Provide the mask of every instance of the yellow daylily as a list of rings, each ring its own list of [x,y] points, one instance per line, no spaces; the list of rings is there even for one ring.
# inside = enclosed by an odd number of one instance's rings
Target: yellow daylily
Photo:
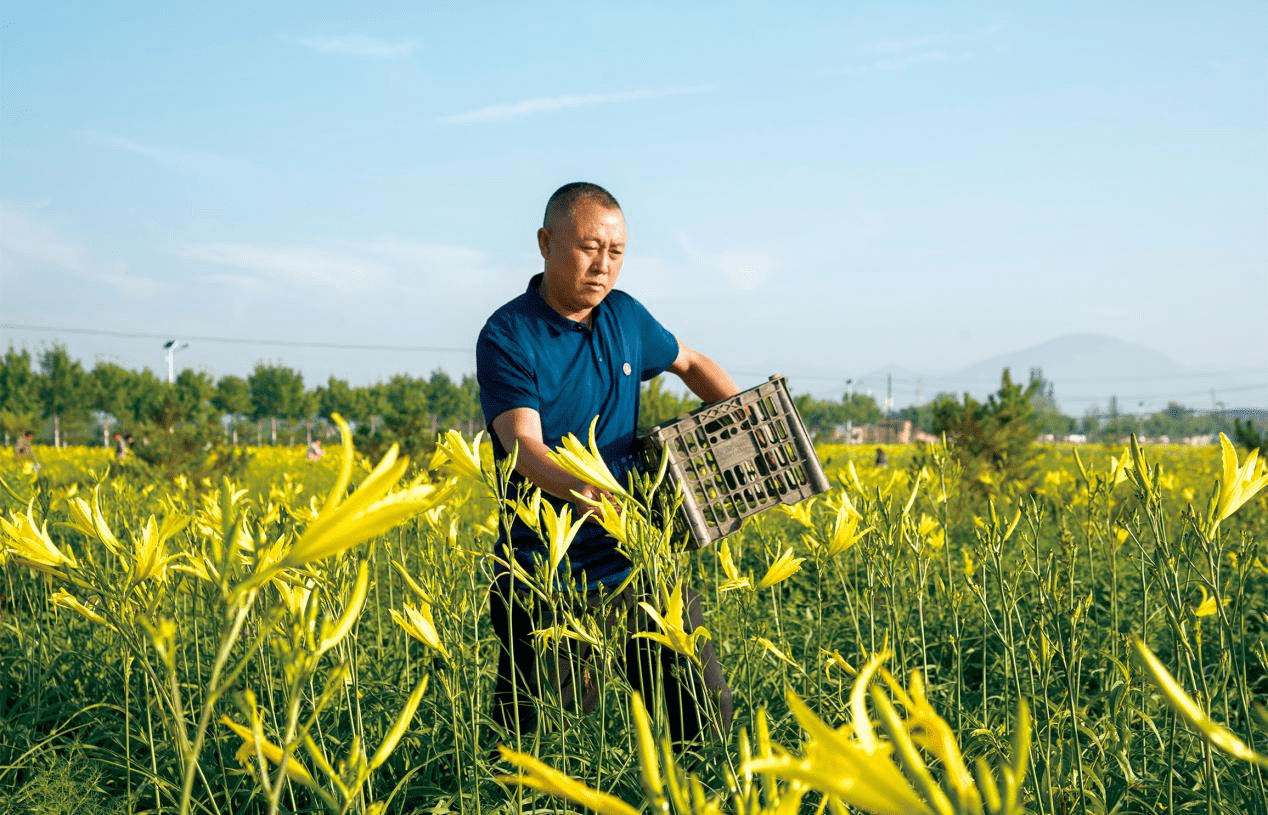
[[[109,625],[107,620],[77,598],[70,594],[64,589],[59,589],[50,598],[51,602],[56,605],[73,610],[92,622],[104,625]]]
[[[1217,603],[1215,597],[1209,596],[1206,587],[1199,583],[1199,588],[1202,598],[1199,604],[1194,610],[1194,615],[1198,617],[1214,616],[1218,610]],[[1226,606],[1231,602],[1231,598],[1225,598],[1220,606]]]
[[[47,524],[37,525],[33,517],[33,501],[24,516],[11,514],[9,518],[0,518],[0,530],[9,553],[17,562],[42,572],[54,574],[64,567],[77,568],[77,562],[72,553],[60,550],[50,538],[47,529]]]
[[[92,495],[93,501],[91,506],[81,497],[74,498],[67,503],[71,518],[68,525],[90,538],[102,542],[114,555],[122,557],[124,548],[110,529],[100,509],[99,490],[95,488]]]
[[[758,589],[769,588],[787,579],[800,570],[800,565],[805,558],[794,557],[793,549],[789,548],[784,552],[769,567],[764,575],[757,584]]]
[[[639,602],[640,606],[657,625],[661,632],[640,632],[632,635],[637,638],[646,638],[660,643],[671,650],[695,660],[698,643],[711,637],[708,630],[701,625],[688,634],[685,630],[683,615],[684,607],[684,596],[680,580],[664,597],[666,612],[663,616],[648,602]]]
[[[471,444],[467,444],[461,433],[454,429],[448,429],[444,434],[438,435],[435,451],[429,463],[429,469],[438,469],[444,465],[456,475],[476,482],[485,483],[480,452],[484,431],[477,432]]]
[[[542,791],[573,802],[603,815],[638,815],[638,809],[612,795],[597,790],[547,765],[531,755],[515,751],[505,746],[500,746],[499,750],[503,759],[520,770],[522,774],[499,776],[502,781]]]
[[[805,672],[801,665],[792,659],[772,641],[764,637],[756,637],[755,640],[762,649],[769,653],[777,659],[800,671]]]
[[[244,741],[234,756],[241,763],[249,765],[251,759],[258,754],[274,765],[280,765],[283,757],[282,748],[264,738],[258,721],[255,728],[249,728],[234,721],[226,715],[220,720]],[[313,790],[320,790],[320,787],[309,772],[298,761],[293,755],[286,759],[285,776]]]
[[[295,567],[339,553],[356,544],[383,533],[405,520],[436,506],[446,494],[448,485],[414,483],[392,493],[408,467],[408,458],[398,459],[398,447],[393,445],[353,494],[344,498],[343,494],[350,480],[353,460],[352,435],[342,416],[335,413],[332,417],[340,429],[343,439],[343,454],[340,472],[335,485],[317,517],[280,561],[282,566]]]
[[[1128,476],[1128,471],[1132,469],[1134,465],[1131,456],[1130,448],[1126,447],[1118,457],[1111,457],[1110,462],[1110,470],[1109,474],[1111,486],[1115,486],[1127,480]]]
[[[433,620],[431,605],[424,601],[420,601],[422,608],[409,604],[405,604],[402,612],[397,612],[394,608],[389,610],[393,620],[405,630],[408,634],[436,651],[447,660],[452,659],[440,639],[438,631]]]
[[[741,576],[733,560],[728,541],[723,539],[719,548],[719,557],[721,566],[727,578],[717,589],[721,592],[748,588],[753,584],[748,576]]]
[[[1213,721],[1181,686],[1153,652],[1143,641],[1133,638],[1133,645],[1141,662],[1155,685],[1161,690],[1169,706],[1187,723],[1201,734],[1210,744],[1240,760],[1268,767],[1268,757],[1256,752],[1229,730]]]
[[[149,517],[139,537],[135,542],[133,560],[133,580],[138,583],[152,577],[164,577],[168,563],[181,556],[166,553],[165,545],[168,540],[185,528],[190,519],[172,514],[166,517],[161,525],[157,524],[153,514]]]
[[[543,502],[541,515],[546,534],[549,565],[552,572],[558,568],[577,533],[586,519],[584,515],[574,523],[572,519],[570,505],[565,505],[560,511],[556,511],[553,505],[548,502]]]
[[[917,525],[917,535],[927,543],[931,547],[935,549],[941,548],[945,541],[945,532],[937,520],[923,512]]]
[[[780,512],[798,523],[808,529],[813,529],[813,524],[811,517],[811,511],[817,499],[813,496],[795,504],[781,504],[775,508]]]
[[[550,460],[570,474],[586,483],[599,488],[612,494],[627,498],[631,497],[625,487],[620,484],[607,466],[598,450],[595,434],[598,419],[596,415],[589,426],[588,445],[583,446],[573,434],[569,434],[562,439],[562,446],[548,453]]]
[[[1219,523],[1232,515],[1243,505],[1268,484],[1268,468],[1259,459],[1259,449],[1253,450],[1239,468],[1235,449],[1227,437],[1221,432],[1220,438],[1222,461],[1222,474],[1215,518],[1211,528],[1213,534]]]
[[[876,815],[933,815],[933,811],[920,797],[892,759],[892,746],[876,739],[864,707],[861,693],[852,694],[860,703],[853,707],[853,720],[850,725],[834,729],[817,717],[794,692],[788,691],[786,696],[790,710],[806,733],[803,755],[797,756],[778,749],[770,755],[751,758],[741,767],[744,772],[766,772],[837,797],[846,804]],[[865,689],[879,662],[874,657],[861,672],[855,684],[856,692]]]

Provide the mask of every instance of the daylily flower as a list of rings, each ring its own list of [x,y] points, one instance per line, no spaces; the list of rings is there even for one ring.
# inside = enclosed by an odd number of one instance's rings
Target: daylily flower
[[[234,721],[226,715],[220,720],[244,741],[234,756],[240,763],[247,765],[258,754],[274,765],[280,764],[283,756],[282,748],[264,738],[258,721],[255,728],[249,728]],[[291,756],[286,760],[285,773],[288,778],[314,790],[321,789],[310,773],[298,761],[295,757]]]
[[[436,469],[446,465],[454,474],[484,484],[484,477],[480,455],[480,449],[484,431],[478,431],[469,446],[460,433],[454,429],[450,429],[438,436],[435,451],[429,463],[429,469]]]
[[[793,549],[789,548],[771,564],[757,585],[758,589],[769,588],[787,579],[800,570],[800,565],[804,559],[794,557]]]
[[[548,454],[551,461],[572,475],[588,484],[595,486],[614,495],[630,498],[628,491],[619,483],[609,469],[598,451],[595,434],[598,417],[596,415],[589,426],[588,445],[584,446],[572,433],[562,439],[562,448],[558,448]]]
[[[728,591],[748,588],[753,584],[748,576],[741,576],[733,560],[728,541],[723,539],[719,548],[719,557],[722,568],[727,578],[719,587],[718,591]]]
[[[10,554],[16,561],[36,570],[55,575],[63,567],[77,568],[77,563],[73,555],[68,551],[64,553],[54,544],[47,532],[47,524],[37,525],[33,517],[33,501],[25,515],[10,515],[9,519],[0,518],[0,529]]]
[[[73,610],[94,623],[105,625],[109,625],[108,621],[77,598],[70,594],[64,589],[60,589],[50,597],[51,602],[56,605]]]
[[[795,504],[781,504],[776,509],[780,512],[808,529],[813,529],[813,524],[811,517],[811,511],[816,500],[813,496]]]
[[[403,605],[403,613],[399,613],[394,608],[389,610],[393,620],[405,630],[408,634],[436,651],[448,661],[451,657],[440,639],[438,631],[433,620],[431,605],[425,601],[421,601],[421,608],[409,604]]]
[[[1252,451],[1239,468],[1236,451],[1227,437],[1221,432],[1220,439],[1222,458],[1222,474],[1215,518],[1211,528],[1212,535],[1220,522],[1229,517],[1254,496],[1268,483],[1268,470],[1259,459],[1259,450]]]
[[[415,483],[392,493],[408,467],[408,458],[398,459],[398,448],[394,444],[375,468],[351,496],[343,496],[350,480],[353,461],[352,435],[341,415],[335,413],[332,417],[339,427],[343,438],[343,456],[338,478],[318,516],[280,561],[282,566],[295,567],[339,553],[356,544],[379,535],[403,521],[436,506],[447,491],[447,486]]]
[[[552,572],[558,568],[577,533],[587,517],[583,516],[574,523],[571,519],[571,507],[567,504],[558,513],[550,502],[543,502],[541,517],[545,527],[549,564]]]
[[[68,525],[90,538],[98,540],[117,556],[122,557],[124,547],[110,529],[100,509],[98,489],[93,489],[93,502],[91,506],[81,497],[77,497],[68,502],[71,519]]]
[[[1202,596],[1202,600],[1194,610],[1194,616],[1200,617],[1212,616],[1216,614],[1218,609],[1215,597],[1209,596],[1205,586],[1199,583],[1199,589]],[[1225,598],[1221,605],[1226,606],[1231,602],[1231,598]]]
[[[855,545],[866,533],[872,531],[872,526],[859,530],[861,517],[845,497],[838,508],[829,540],[824,544],[817,544],[820,551],[825,558],[830,558],[843,552]]]
[[[521,771],[520,775],[500,776],[500,780],[534,789],[566,799],[603,815],[638,815],[638,809],[612,795],[597,790],[547,765],[529,754],[517,752],[505,746],[500,746],[499,750],[503,759]]]
[[[770,640],[764,637],[756,637],[755,640],[764,650],[779,660],[793,667],[793,668],[804,672],[803,668]]]
[[[745,762],[742,772],[767,772],[835,796],[848,805],[879,815],[932,815],[933,811],[920,797],[891,758],[893,746],[877,739],[867,714],[864,695],[873,675],[887,654],[881,654],[871,659],[860,672],[851,695],[852,720],[849,725],[834,729],[817,717],[794,692],[788,691],[786,696],[790,710],[806,733],[803,756],[795,756],[781,749],[774,749],[771,755],[754,757]]]
[[[684,597],[680,580],[665,596],[666,612],[663,616],[650,603],[640,602],[640,606],[659,627],[661,632],[640,632],[632,635],[637,638],[646,638],[660,643],[668,648],[693,660],[697,660],[696,651],[699,642],[710,637],[708,630],[701,625],[688,634],[684,629]]]
[[[1241,760],[1268,768],[1268,757],[1256,752],[1229,730],[1213,721],[1181,686],[1153,652],[1141,640],[1133,638],[1133,645],[1141,663],[1147,671],[1154,684],[1162,690],[1165,700],[1182,719],[1205,737],[1208,742],[1219,749]]]
[[[138,583],[152,577],[165,575],[168,563],[181,556],[166,553],[165,545],[168,540],[185,528],[191,519],[174,515],[168,515],[160,526],[152,514],[148,519],[139,537],[135,542],[133,566],[133,580]]]

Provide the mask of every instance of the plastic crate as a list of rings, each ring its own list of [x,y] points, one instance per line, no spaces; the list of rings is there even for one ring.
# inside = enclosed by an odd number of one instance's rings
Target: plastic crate
[[[659,467],[662,452],[668,457],[667,477],[673,487],[680,487],[683,498],[681,514],[675,521],[689,533],[692,547],[706,546],[738,530],[745,519],[779,504],[794,504],[830,488],[811,440],[789,394],[784,377],[773,375],[768,381],[725,400],[707,405],[652,429],[640,437],[640,452],[648,468]]]

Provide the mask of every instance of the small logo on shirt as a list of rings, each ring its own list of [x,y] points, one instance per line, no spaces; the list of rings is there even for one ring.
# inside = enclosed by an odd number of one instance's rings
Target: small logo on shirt
[[[622,367],[623,373],[627,376],[632,375],[632,369],[631,365],[627,362],[625,362]]]

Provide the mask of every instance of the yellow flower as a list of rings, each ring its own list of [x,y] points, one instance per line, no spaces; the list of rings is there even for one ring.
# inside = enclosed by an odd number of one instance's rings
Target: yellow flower
[[[64,589],[60,589],[50,597],[51,603],[73,610],[94,623],[105,625],[109,625],[107,620]]]
[[[1128,470],[1133,468],[1133,462],[1131,456],[1130,448],[1125,447],[1122,453],[1117,457],[1111,457],[1110,462],[1110,476],[1111,486],[1116,486],[1128,479]]]
[[[877,815],[932,815],[933,810],[924,803],[891,758],[892,746],[876,741],[864,710],[861,721],[856,708],[852,725],[834,729],[817,718],[794,692],[788,691],[786,695],[790,710],[806,733],[803,755],[799,757],[778,749],[770,755],[751,758],[741,767],[744,772],[767,772],[834,796],[850,806]],[[872,660],[860,675],[854,687],[865,688],[875,670],[876,661]]]
[[[1268,483],[1268,471],[1259,460],[1259,449],[1252,451],[1239,468],[1235,449],[1227,437],[1221,432],[1220,439],[1222,458],[1222,476],[1215,520],[1211,528],[1213,534],[1219,523],[1234,513]]]
[[[777,510],[808,529],[813,528],[813,523],[811,519],[811,510],[816,500],[813,496],[796,504],[782,504],[777,507]]]
[[[558,568],[577,533],[586,519],[584,515],[573,524],[571,517],[571,507],[567,504],[558,513],[550,503],[544,501],[541,516],[545,527],[548,552],[549,565],[552,572]]]
[[[135,543],[133,565],[133,580],[138,583],[151,577],[164,577],[168,563],[180,556],[166,553],[165,544],[173,536],[181,531],[189,522],[189,518],[170,515],[165,518],[161,526],[157,522],[152,514],[148,519],[139,538]]]
[[[389,610],[392,617],[408,634],[436,651],[448,661],[450,656],[440,639],[438,631],[433,620],[431,605],[425,601],[421,601],[421,609],[409,604],[403,605],[403,613],[399,613],[394,608]]]
[[[1153,652],[1141,640],[1133,638],[1133,644],[1139,658],[1155,685],[1162,690],[1165,700],[1180,717],[1203,736],[1210,744],[1240,760],[1268,767],[1268,757],[1254,751],[1232,732],[1212,720],[1180,685]]]
[[[631,695],[631,710],[635,725],[636,745],[638,750],[642,785],[646,794],[653,799],[663,798],[664,792],[664,785],[661,774],[660,764],[651,730],[650,719],[639,692],[634,690]]]
[[[295,567],[339,553],[356,544],[381,534],[407,519],[436,506],[447,492],[447,486],[413,483],[403,489],[393,492],[408,466],[408,458],[398,459],[398,447],[393,445],[353,494],[345,499],[343,495],[350,480],[353,461],[353,451],[351,433],[341,416],[335,413],[332,417],[340,429],[343,439],[343,454],[340,472],[335,485],[317,517],[281,561],[282,566]]]
[[[505,746],[500,746],[499,750],[503,759],[522,771],[519,775],[498,777],[503,781],[538,790],[573,802],[603,815],[638,815],[639,810],[615,796],[597,790],[547,765],[529,754],[517,752]]]
[[[748,588],[753,584],[748,576],[741,576],[733,560],[728,541],[723,539],[719,548],[719,556],[721,565],[727,580],[720,585],[718,591],[724,591],[739,590]]]
[[[102,542],[114,555],[122,557],[124,548],[110,529],[100,509],[99,500],[99,489],[93,489],[93,502],[91,506],[82,498],[77,497],[67,503],[72,518],[68,525],[90,538]]]
[[[614,495],[630,498],[628,491],[618,482],[603,460],[598,450],[595,435],[598,418],[596,414],[589,427],[588,446],[584,446],[572,433],[562,439],[562,447],[548,453],[550,460],[572,475],[588,484],[595,486]]]
[[[937,520],[922,512],[917,528],[917,535],[924,540],[933,548],[938,549],[945,543],[945,532],[941,527]]]
[[[757,584],[758,589],[769,588],[787,579],[800,570],[800,565],[804,559],[794,557],[793,549],[789,548],[771,564],[764,575]]]
[[[779,660],[804,673],[804,669],[770,640],[764,637],[756,637],[755,640],[764,650]]]
[[[33,501],[25,515],[10,515],[9,519],[0,518],[0,531],[6,544],[10,555],[20,563],[36,570],[55,575],[63,567],[76,568],[78,564],[70,552],[63,553],[52,541],[47,532],[47,524],[37,525],[33,517]]]
[[[442,466],[446,466],[456,475],[480,483],[485,483],[480,454],[481,443],[484,431],[477,432],[469,447],[458,430],[450,429],[437,437],[436,448],[429,464],[429,469],[438,469]]]
[[[255,728],[248,728],[232,720],[226,714],[221,721],[242,739],[243,743],[235,755],[238,761],[244,764],[249,764],[251,758],[259,754],[274,765],[280,765],[284,751],[277,745],[264,738],[259,721],[255,722]],[[292,756],[287,759],[285,773],[288,778],[314,790],[320,790],[319,786],[308,771]]]
[[[1218,609],[1216,600],[1213,596],[1209,596],[1205,586],[1199,583],[1199,589],[1202,596],[1202,600],[1193,612],[1196,617],[1201,617],[1212,616],[1216,614]],[[1227,606],[1232,598],[1225,598],[1220,606]]]
[[[837,511],[831,536],[826,545],[822,547],[822,552],[825,557],[832,557],[845,551],[853,546],[868,532],[872,531],[872,526],[859,530],[861,516],[845,499]]]
[[[646,638],[660,643],[671,650],[696,661],[696,649],[699,642],[710,637],[708,630],[702,626],[689,633],[684,630],[683,607],[684,603],[681,582],[680,580],[665,596],[666,613],[662,616],[650,603],[640,602],[640,606],[656,624],[661,632],[640,632],[632,635],[637,638]]]

